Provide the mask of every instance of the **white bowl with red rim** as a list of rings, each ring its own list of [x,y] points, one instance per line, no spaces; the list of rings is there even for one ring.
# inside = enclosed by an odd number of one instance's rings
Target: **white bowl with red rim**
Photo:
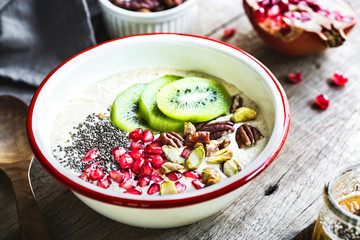
[[[263,64],[247,53],[235,47],[219,41],[198,36],[175,34],[147,34],[126,37],[106,42],[90,48],[76,55],[63,63],[47,76],[33,97],[29,110],[27,126],[28,137],[32,148],[37,159],[50,174],[61,183],[73,191],[83,202],[96,211],[114,220],[134,226],[156,228],[174,227],[189,224],[200,220],[220,211],[229,205],[243,193],[249,182],[265,170],[278,154],[283,145],[289,130],[290,120],[290,112],[289,105],[285,92],[276,78]],[[266,122],[269,134],[267,144],[259,156],[240,172],[234,176],[219,183],[200,190],[191,191],[176,195],[157,196],[144,194],[140,195],[125,194],[105,189],[84,181],[72,172],[66,169],[53,156],[50,144],[51,132],[56,116],[69,99],[82,89],[98,81],[123,71],[155,67],[164,67],[203,72],[223,79],[235,85],[256,102],[266,118]]]
[[[102,11],[103,17],[108,33],[111,38],[121,37],[129,35],[148,33],[157,33],[161,32],[172,33],[184,33],[188,34],[191,33],[197,17],[198,5],[198,0],[187,0],[183,3],[175,7],[166,10],[155,12],[137,12],[124,9],[115,5],[108,0],[99,0],[99,5]]]

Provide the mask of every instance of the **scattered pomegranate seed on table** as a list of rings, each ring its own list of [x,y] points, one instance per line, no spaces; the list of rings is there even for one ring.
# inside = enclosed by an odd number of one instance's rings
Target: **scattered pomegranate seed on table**
[[[338,71],[333,74],[333,80],[335,84],[341,86],[345,85],[348,81],[348,77],[343,73]]]
[[[327,95],[323,94],[319,95],[315,98],[315,103],[322,109],[327,109],[329,105],[330,100],[329,99]]]
[[[303,74],[299,72],[292,72],[288,74],[288,80],[291,82],[296,83],[296,84],[301,82],[303,79]]]
[[[223,34],[223,38],[225,39],[230,38],[235,35],[236,31],[236,29],[234,28],[225,28]]]

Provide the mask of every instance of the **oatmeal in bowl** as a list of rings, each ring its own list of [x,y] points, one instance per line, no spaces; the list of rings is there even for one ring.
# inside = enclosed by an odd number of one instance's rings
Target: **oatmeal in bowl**
[[[47,77],[35,95],[30,108],[28,120],[28,135],[35,154],[45,169],[58,180],[73,191],[83,202],[100,213],[120,222],[140,227],[170,227],[188,224],[202,219],[221,210],[237,198],[247,187],[246,183],[262,172],[274,159],[285,141],[290,121],[289,108],[285,93],[273,75],[257,60],[238,49],[217,41],[189,35],[167,34],[133,36],[104,43],[81,53],[61,65]],[[153,219],[160,214],[162,219]]]

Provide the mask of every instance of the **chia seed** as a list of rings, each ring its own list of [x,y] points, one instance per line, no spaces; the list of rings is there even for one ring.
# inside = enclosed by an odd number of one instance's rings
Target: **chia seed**
[[[130,144],[127,132],[118,128],[112,124],[109,118],[100,119],[95,113],[87,116],[84,122],[80,123],[74,127],[74,131],[70,132],[70,145],[64,146],[58,145],[54,152],[59,153],[59,155],[55,154],[55,156],[61,164],[81,174],[88,165],[94,162],[99,162],[105,174],[114,169],[119,170],[119,165],[114,158],[112,154],[112,149],[120,146],[128,149]],[[83,159],[86,153],[93,148],[97,148],[100,153],[98,158],[94,161],[84,162]]]

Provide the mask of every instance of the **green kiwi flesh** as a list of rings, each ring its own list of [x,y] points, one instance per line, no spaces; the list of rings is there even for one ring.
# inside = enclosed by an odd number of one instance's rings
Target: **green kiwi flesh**
[[[173,82],[183,78],[183,77],[172,75],[165,75],[148,83],[148,84],[144,90],[139,101],[139,109],[142,115],[145,119],[149,125],[152,128],[162,132],[176,131],[177,132],[183,132],[184,126],[184,122],[179,120],[173,119],[165,115],[161,112],[157,106],[156,97],[158,92],[166,85]]]
[[[139,110],[139,100],[143,91],[146,87],[146,84],[135,84],[129,88],[119,94],[113,103],[110,115],[111,122],[119,128],[124,130],[130,132],[137,128],[150,129],[141,114]]]
[[[180,80],[170,83],[163,87],[157,95],[157,106],[166,116],[183,121],[201,122],[213,119],[229,111],[231,104],[231,97],[224,85],[218,81],[196,77],[187,77]]]

